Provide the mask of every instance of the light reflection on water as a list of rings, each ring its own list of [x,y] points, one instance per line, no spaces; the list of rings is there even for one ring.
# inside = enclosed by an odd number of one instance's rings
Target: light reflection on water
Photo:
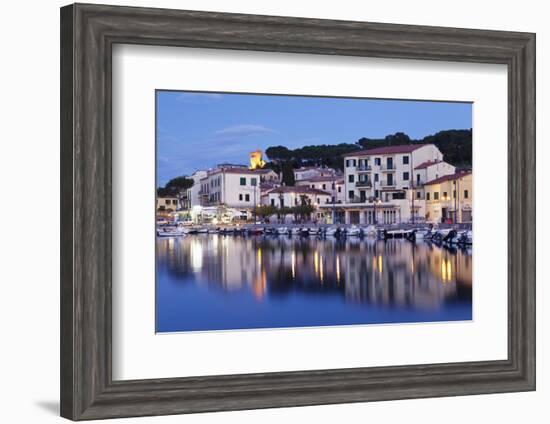
[[[238,329],[436,321],[470,320],[472,315],[471,295],[472,291],[472,262],[471,251],[444,249],[424,242],[412,243],[401,240],[380,241],[371,239],[351,239],[345,240],[289,237],[250,237],[207,235],[197,235],[178,238],[157,238],[157,332],[178,331]]]

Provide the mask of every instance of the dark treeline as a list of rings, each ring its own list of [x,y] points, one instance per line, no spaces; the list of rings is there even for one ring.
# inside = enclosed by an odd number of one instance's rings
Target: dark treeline
[[[361,138],[355,143],[343,143],[332,145],[316,145],[306,146],[296,149],[289,149],[283,146],[277,146],[269,147],[265,152],[270,161],[265,165],[283,174],[283,182],[288,185],[294,185],[293,169],[303,166],[325,166],[343,170],[344,163],[343,154],[379,147],[406,144],[435,144],[444,156],[444,160],[460,168],[470,168],[472,161],[472,130],[452,130],[438,131],[438,133],[419,139],[411,139],[407,134],[400,132],[379,139]]]

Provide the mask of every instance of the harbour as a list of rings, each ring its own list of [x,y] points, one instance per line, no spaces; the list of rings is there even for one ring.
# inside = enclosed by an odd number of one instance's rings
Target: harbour
[[[371,235],[342,236],[318,235],[267,234],[264,227],[252,225],[230,232],[210,227],[206,231],[169,237],[157,237],[157,332],[197,331],[353,325],[472,320],[472,246],[425,240],[410,241],[405,238],[386,239]],[[273,228],[305,228],[303,226]],[[253,231],[260,228],[265,230],[261,233]]]

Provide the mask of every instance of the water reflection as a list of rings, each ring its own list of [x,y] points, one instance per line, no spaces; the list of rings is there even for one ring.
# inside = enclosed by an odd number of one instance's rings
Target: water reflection
[[[173,239],[157,239],[157,331],[177,331],[321,325],[336,325],[369,323],[442,321],[471,319],[472,260],[470,251],[444,249],[422,242],[416,244],[400,240],[386,241],[351,239],[344,241],[333,239],[271,237],[229,237],[214,235],[199,235]]]

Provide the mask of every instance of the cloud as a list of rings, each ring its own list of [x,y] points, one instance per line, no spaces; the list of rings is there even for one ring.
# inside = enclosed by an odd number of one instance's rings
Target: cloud
[[[235,137],[242,137],[260,134],[271,133],[275,132],[274,130],[261,125],[247,124],[238,125],[230,126],[214,132],[214,135],[220,137],[226,137],[230,138]]]
[[[176,98],[177,101],[185,102],[200,103],[204,103],[221,100],[223,97],[223,95],[219,93],[195,92],[184,92],[179,94]]]

